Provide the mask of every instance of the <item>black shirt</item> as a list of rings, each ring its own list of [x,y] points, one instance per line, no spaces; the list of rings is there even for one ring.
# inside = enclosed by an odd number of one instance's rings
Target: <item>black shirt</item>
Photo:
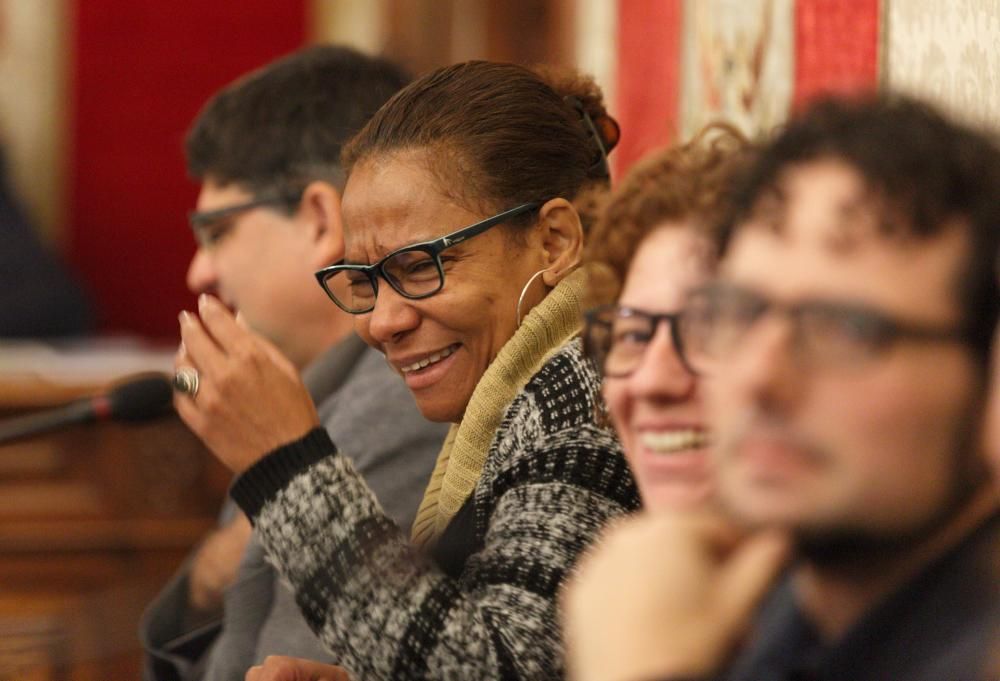
[[[727,681],[986,681],[986,671],[1000,653],[1000,526],[1000,513],[995,513],[951,551],[941,557],[867,613],[836,644],[824,645],[816,630],[797,606],[789,578],[783,579],[766,600],[759,613],[753,635],[726,674],[719,677]]]

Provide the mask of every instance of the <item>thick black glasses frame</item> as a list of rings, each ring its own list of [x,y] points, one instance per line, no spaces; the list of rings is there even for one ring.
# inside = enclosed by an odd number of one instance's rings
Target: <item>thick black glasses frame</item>
[[[492,228],[541,206],[538,201],[521,205],[433,240],[413,244],[399,249],[388,254],[372,265],[338,263],[315,272],[316,280],[332,301],[348,314],[365,314],[374,309],[374,301],[378,295],[378,277],[382,278],[398,293],[405,298],[417,300],[427,298],[439,292],[444,287],[444,273],[439,254],[446,249],[459,244]],[[384,266],[386,262],[402,254],[416,251],[421,251],[431,256],[437,269],[439,284],[433,290],[419,294],[411,294],[402,290],[385,271]],[[371,284],[373,293],[373,304],[365,309],[350,309],[336,297],[326,283],[339,272],[357,272],[365,275]]]
[[[601,375],[612,378],[624,378],[630,376],[636,369],[625,372],[610,373],[606,371],[605,363],[611,349],[610,344],[606,352],[593,346],[590,330],[595,327],[605,327],[610,335],[613,331],[613,324],[615,319],[635,317],[650,320],[651,335],[645,341],[647,345],[651,342],[661,323],[666,322],[671,336],[671,340],[679,358],[686,369],[693,375],[699,375],[698,371],[691,365],[686,356],[680,330],[680,325],[685,314],[683,310],[675,313],[653,313],[633,307],[610,304],[593,308],[585,313],[586,331],[584,336],[586,353],[596,361]],[[611,318],[602,318],[610,313]]]

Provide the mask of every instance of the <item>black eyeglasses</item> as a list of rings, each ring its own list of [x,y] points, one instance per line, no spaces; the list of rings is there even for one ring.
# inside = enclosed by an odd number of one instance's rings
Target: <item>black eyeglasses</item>
[[[680,360],[689,371],[695,373],[685,354],[685,337],[688,326],[686,309],[676,313],[651,313],[637,308],[613,305],[605,305],[589,311],[585,314],[584,350],[605,377],[617,378],[626,377],[633,373],[641,363],[647,349],[661,323],[667,323],[673,346]]]
[[[196,240],[202,248],[210,248],[229,232],[233,224],[225,219],[240,213],[264,206],[296,206],[301,200],[302,192],[280,194],[266,194],[245,202],[207,211],[195,212],[190,212],[188,216],[190,225]]]
[[[869,307],[817,300],[788,304],[776,302],[750,289],[724,284],[714,284],[691,292],[685,305],[686,329],[684,334],[687,356],[692,366],[702,372],[713,371],[716,365],[734,355],[755,326],[771,312],[788,318],[792,331],[792,349],[797,360],[806,365],[857,366],[875,358],[901,340],[924,342],[968,343],[968,335],[964,328],[953,326],[936,326],[896,319]]]
[[[444,270],[440,254],[447,249],[485,232],[489,229],[540,207],[540,203],[534,202],[521,205],[436,239],[407,246],[390,253],[372,265],[348,264],[341,262],[317,271],[314,276],[326,293],[341,309],[351,314],[363,314],[373,310],[378,292],[378,277],[383,278],[397,293],[409,299],[422,299],[432,296],[444,287]],[[338,282],[347,282],[347,292],[338,292]]]

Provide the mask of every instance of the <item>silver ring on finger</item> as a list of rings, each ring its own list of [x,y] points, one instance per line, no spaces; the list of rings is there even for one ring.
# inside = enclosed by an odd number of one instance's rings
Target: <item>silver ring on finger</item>
[[[179,392],[186,394],[192,399],[196,397],[200,386],[200,380],[198,371],[191,367],[183,367],[175,371],[173,382],[174,388]]]

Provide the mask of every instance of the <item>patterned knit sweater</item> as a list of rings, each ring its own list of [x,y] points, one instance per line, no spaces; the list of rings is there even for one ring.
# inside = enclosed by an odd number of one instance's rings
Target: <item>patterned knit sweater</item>
[[[639,507],[638,494],[615,435],[594,423],[595,403],[599,396],[599,378],[582,355],[578,339],[556,352],[511,403],[489,450],[483,472],[473,492],[470,528],[474,549],[456,570],[444,571],[434,560],[414,550],[398,528],[385,516],[369,489],[321,429],[271,453],[243,474],[234,485],[231,494],[252,519],[271,558],[291,584],[308,623],[341,663],[361,680],[440,679],[560,679],[565,672],[555,604],[558,587],[583,550],[609,520]]]

